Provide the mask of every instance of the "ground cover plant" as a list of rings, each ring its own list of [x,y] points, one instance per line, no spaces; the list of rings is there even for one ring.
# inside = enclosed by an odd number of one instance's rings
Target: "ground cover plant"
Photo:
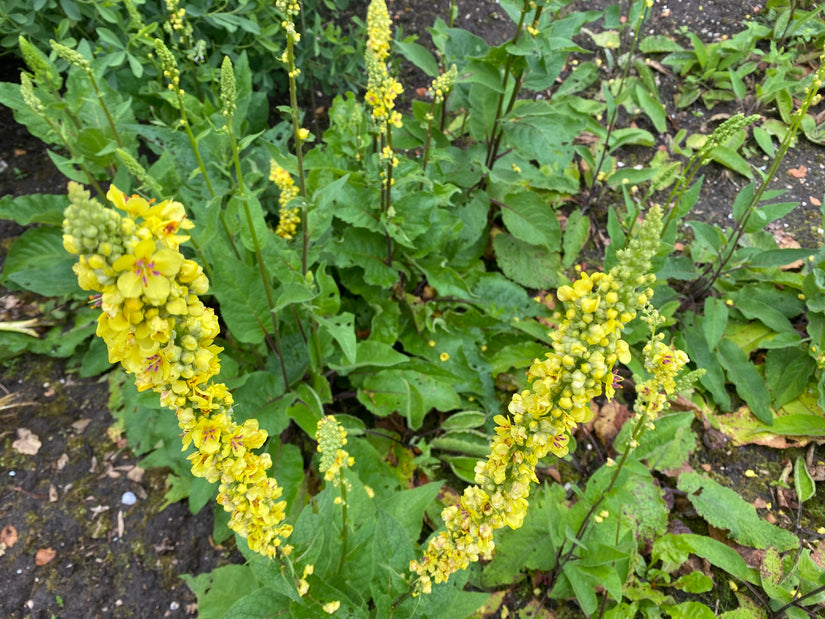
[[[45,12],[16,42],[27,67],[17,83],[2,84],[0,99],[43,142],[69,183],[68,194],[2,198],[0,215],[32,226],[14,243],[3,266],[3,285],[68,300],[71,319],[34,341],[28,324],[5,324],[4,358],[29,350],[75,357],[79,373],[93,376],[117,362],[126,371],[110,374],[117,415],[133,447],[151,465],[169,467],[168,499],[215,509],[215,541],[234,540],[247,562],[188,579],[204,616],[456,617],[511,612],[619,617],[814,617],[825,601],[822,507],[814,498],[819,467],[813,447],[825,434],[823,379],[825,256],[820,247],[783,248],[766,228],[797,206],[769,186],[788,151],[801,139],[821,143],[822,27],[819,9],[771,2],[766,17],[725,42],[706,44],[690,31],[673,38],[642,35],[652,1],[590,9],[562,1],[501,1],[512,24],[509,40],[495,46],[453,24],[461,2],[431,26],[431,47],[394,35],[384,0],[369,2],[360,53],[337,55],[327,47],[340,37],[295,0],[272,4],[244,3],[230,14],[197,4],[99,6],[86,22]],[[689,465],[702,422],[742,443],[779,437],[812,446],[774,480],[795,516],[784,528],[770,522],[733,490]],[[667,150],[648,150],[671,126],[655,72],[680,75],[675,105],[729,106],[726,119],[705,135],[674,130]],[[731,224],[725,229],[691,217],[711,160],[750,180],[731,203]],[[357,86],[363,65],[362,90],[335,96],[322,126],[301,85]],[[431,85],[416,98],[406,93],[395,71],[402,59],[428,76]],[[670,510],[674,497],[690,505],[696,520],[689,529]],[[626,152],[649,152],[639,165],[622,165]],[[755,151],[768,159],[761,171],[746,160]]]

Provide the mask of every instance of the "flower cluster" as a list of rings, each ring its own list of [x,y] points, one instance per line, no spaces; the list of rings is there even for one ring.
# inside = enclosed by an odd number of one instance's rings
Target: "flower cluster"
[[[434,79],[430,87],[427,92],[429,96],[433,97],[434,102],[438,104],[443,102],[447,95],[452,89],[457,77],[457,67],[454,63],[447,72],[443,73]]]
[[[354,459],[342,448],[347,442],[345,430],[333,416],[324,416],[317,425],[316,439],[318,443],[317,450],[320,454],[320,460],[319,471],[324,473],[324,479],[337,486],[340,482],[341,469],[354,465]]]
[[[614,387],[614,365],[631,361],[628,345],[621,337],[623,329],[648,302],[653,293],[650,287],[655,277],[647,273],[658,247],[662,221],[661,208],[654,206],[649,212],[637,235],[626,248],[618,253],[619,263],[608,273],[582,274],[576,282],[557,291],[557,297],[568,305],[562,323],[552,335],[552,349],[543,360],[535,360],[527,373],[532,387],[513,396],[508,408],[510,414],[496,416],[497,427],[487,460],[477,464],[475,471],[476,485],[467,488],[458,504],[447,507],[441,514],[447,529],[432,538],[423,559],[410,563],[410,569],[418,575],[417,591],[428,593],[434,583],[445,582],[451,574],[482,558],[490,559],[494,548],[493,531],[503,527],[520,528],[526,513],[531,484],[538,481],[534,471],[538,461],[549,453],[561,457],[567,454],[570,431],[578,424],[591,419],[590,400],[602,394],[612,398]],[[654,372],[654,380],[668,380],[668,375]],[[662,355],[657,364],[663,368],[668,365]]]
[[[289,77],[293,79],[297,77],[300,73],[300,69],[295,66],[294,57],[292,50],[294,45],[300,42],[301,36],[296,30],[294,22],[294,18],[300,13],[301,8],[299,0],[276,0],[275,5],[277,10],[281,12],[285,18],[281,24],[284,29],[287,39],[287,49],[282,53],[281,60],[287,67]]]
[[[158,393],[162,404],[175,411],[182,433],[183,450],[194,444],[196,451],[189,456],[193,474],[220,483],[218,501],[231,515],[229,527],[248,539],[250,548],[266,556],[274,556],[292,528],[283,524],[285,503],[279,499],[283,490],[265,473],[271,465],[270,455],[253,453],[266,442],[267,435],[253,419],[238,425],[232,421],[232,396],[224,384],[211,380],[220,372],[219,354],[222,349],[213,343],[220,329],[213,311],[198,298],[208,290],[208,281],[199,265],[180,254],[179,245],[188,239],[184,231],[193,227],[180,203],[166,200],[155,205],[139,196],[128,197],[112,185],[106,198],[124,214],[103,206],[78,184],[69,183],[69,205],[64,214],[64,248],[80,258],[73,268],[82,289],[94,291],[93,304],[101,309],[96,333],[107,343],[110,363],[119,362],[134,377],[139,390],[151,389]]]
[[[282,168],[274,160],[270,160],[270,180],[276,184],[280,191],[279,204],[279,222],[276,230],[276,234],[285,240],[289,240],[293,238],[297,232],[297,227],[300,222],[299,207],[290,208],[289,205],[299,194],[299,189],[295,184],[289,172]]]
[[[386,130],[388,123],[401,128],[401,114],[394,109],[396,97],[404,91],[401,85],[395,78],[390,76],[386,62],[389,52],[391,36],[391,23],[386,5],[384,0],[372,0],[368,8],[367,21],[368,38],[365,56],[365,60],[368,74],[368,85],[364,100],[372,109],[372,116],[379,127],[379,132],[383,134]]]

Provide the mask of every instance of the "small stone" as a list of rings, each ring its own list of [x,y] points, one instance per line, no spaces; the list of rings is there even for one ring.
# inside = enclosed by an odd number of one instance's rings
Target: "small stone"
[[[136,495],[130,491],[126,491],[122,496],[122,504],[127,505],[133,505],[136,503],[137,499]]]

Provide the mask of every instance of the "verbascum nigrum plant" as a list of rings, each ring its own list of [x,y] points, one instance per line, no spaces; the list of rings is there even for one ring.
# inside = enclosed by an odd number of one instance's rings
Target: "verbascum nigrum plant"
[[[582,274],[573,284],[559,288],[557,295],[567,308],[561,323],[551,335],[554,344],[544,360],[535,360],[528,372],[530,388],[514,394],[508,407],[509,414],[494,417],[497,424],[487,460],[479,462],[475,470],[475,485],[468,487],[458,503],[444,509],[441,515],[447,528],[431,539],[423,558],[411,562],[410,568],[418,577],[416,591],[429,593],[434,583],[444,582],[455,572],[480,559],[490,560],[495,547],[493,532],[505,526],[520,528],[526,515],[531,484],[539,482],[534,472],[538,461],[550,453],[562,458],[567,454],[571,430],[592,418],[591,400],[603,394],[610,399],[614,395],[617,363],[628,364],[632,355],[622,333],[626,325],[648,306],[655,277],[649,272],[660,241],[662,209],[655,205],[649,211],[637,234],[618,255],[618,264],[607,273]],[[645,386],[643,411],[661,412],[676,387],[675,376],[688,360],[686,355],[665,345],[658,336],[654,336],[644,354],[653,377]]]
[[[208,291],[209,283],[200,266],[182,255],[179,246],[189,238],[184,232],[194,225],[186,216],[182,203],[166,200],[155,205],[139,196],[127,196],[112,185],[106,197],[118,210],[102,205],[77,183],[69,183],[70,206],[64,211],[64,249],[80,257],[73,268],[82,289],[93,291],[92,303],[101,310],[96,334],[107,344],[110,363],[120,363],[128,373],[134,374],[138,390],[154,389],[163,405],[175,413],[182,432],[183,450],[194,444],[195,450],[190,456],[192,474],[220,484],[217,500],[231,515],[228,527],[247,539],[250,549],[271,558],[281,552],[289,554],[291,547],[283,544],[293,528],[284,522],[286,503],[280,500],[282,489],[266,472],[272,465],[269,454],[254,452],[263,445],[268,435],[253,418],[237,425],[232,418],[233,397],[225,385],[212,380],[220,372],[219,347],[213,343],[220,330],[215,313],[198,298]]]

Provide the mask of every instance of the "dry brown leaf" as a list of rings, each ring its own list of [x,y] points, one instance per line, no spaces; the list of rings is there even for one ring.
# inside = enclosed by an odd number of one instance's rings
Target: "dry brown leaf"
[[[35,564],[38,566],[42,566],[47,564],[53,560],[57,554],[56,551],[50,548],[42,548],[37,551],[35,558]]]
[[[79,434],[82,434],[86,428],[91,422],[92,420],[88,418],[84,418],[78,420],[71,424],[72,429]]]
[[[753,506],[757,509],[763,509],[767,508],[768,503],[763,499],[761,497],[757,497],[753,502]]]
[[[805,178],[808,170],[806,166],[801,165],[797,168],[792,168],[788,170],[788,174],[794,177],[794,178],[801,179]]]
[[[7,524],[0,531],[0,543],[4,544],[7,547],[13,547],[18,539],[18,535],[15,527],[11,524]]]
[[[814,196],[810,196],[809,199],[810,203],[815,206],[820,206],[822,205],[822,201]]]
[[[13,449],[19,453],[27,455],[33,455],[37,454],[42,444],[38,437],[29,430],[25,428],[18,428],[17,433],[18,439],[13,442],[12,445]]]
[[[611,400],[603,405],[600,409],[594,421],[593,427],[596,434],[600,441],[605,445],[611,444],[620,429],[631,416],[629,409],[624,405],[615,400]]]
[[[55,464],[57,470],[63,470],[68,463],[69,462],[69,458],[67,454],[63,453],[58,459]]]
[[[128,471],[126,476],[129,480],[134,481],[138,483],[142,482],[145,470],[138,466],[134,466]]]
[[[815,544],[815,548],[811,554],[811,558],[821,569],[825,569],[825,542],[822,540],[818,540]]]

